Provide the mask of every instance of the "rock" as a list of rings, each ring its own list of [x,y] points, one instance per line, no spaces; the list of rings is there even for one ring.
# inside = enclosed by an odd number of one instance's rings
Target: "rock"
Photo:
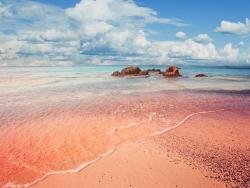
[[[156,73],[161,74],[161,70],[159,69],[147,69],[142,71],[141,70],[140,75],[148,75],[152,73]]]
[[[130,76],[135,77],[148,77],[150,73],[157,73],[162,74],[161,70],[159,69],[150,69],[142,70],[138,67],[134,66],[131,66],[127,67],[121,70],[122,71],[117,71],[113,72],[111,76],[118,77]]]
[[[159,72],[160,74],[161,70],[159,69],[149,69],[146,71],[151,72]]]
[[[117,76],[115,77],[121,76],[121,72],[117,71],[113,72],[111,76]]]
[[[126,68],[125,68],[120,71],[117,71],[113,72],[111,76],[119,77],[128,76],[148,76],[148,74],[149,74],[147,70],[141,71],[142,70],[138,67],[134,66],[130,66]]]
[[[121,74],[122,76],[131,75],[139,75],[141,71],[142,70],[138,67],[134,66],[129,66],[129,67],[122,69]]]
[[[148,70],[144,70],[139,73],[141,75],[146,75],[144,76],[149,75],[149,71]]]
[[[175,66],[170,66],[163,74],[163,76],[168,77],[180,77],[181,75],[179,72],[179,68]]]
[[[209,77],[207,75],[203,74],[199,74],[195,75],[195,77]]]

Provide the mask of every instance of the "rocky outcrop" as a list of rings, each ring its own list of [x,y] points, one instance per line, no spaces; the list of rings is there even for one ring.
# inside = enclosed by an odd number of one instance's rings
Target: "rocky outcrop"
[[[134,66],[129,66],[129,67],[122,69],[121,72],[122,75],[136,75],[140,73],[141,71],[142,70],[138,67]]]
[[[178,67],[174,66],[169,67],[165,72],[161,72],[161,70],[159,69],[151,69],[141,70],[139,67],[135,66],[130,66],[125,68],[120,71],[116,71],[112,73],[112,76],[118,77],[133,76],[139,76],[146,77],[152,75],[152,73],[156,73],[161,74],[166,77],[177,77],[181,76],[180,72]]]
[[[117,76],[115,77],[121,76],[121,72],[117,71],[113,72],[111,76]]]
[[[195,77],[209,77],[207,75],[203,74],[199,74],[195,75]]]
[[[175,66],[170,66],[163,74],[163,76],[168,77],[180,77],[181,75],[179,71],[179,68]]]
[[[159,69],[147,69],[148,72],[156,72],[161,73],[161,70]]]
[[[145,76],[149,75],[149,71],[148,70],[144,70],[140,72],[140,75],[144,75]]]
[[[140,68],[135,66],[130,66],[128,67],[127,67],[121,70],[121,72],[117,71],[113,72],[112,75],[113,76],[119,76],[117,77],[122,76],[136,76],[147,75],[146,72],[142,72]]]

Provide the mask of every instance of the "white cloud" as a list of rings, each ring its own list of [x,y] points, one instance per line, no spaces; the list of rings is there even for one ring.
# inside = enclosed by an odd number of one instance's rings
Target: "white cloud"
[[[164,42],[160,42],[157,44],[161,47],[159,49],[168,53],[168,57],[185,59],[202,60],[211,60],[216,59],[218,55],[215,46],[211,43],[205,44],[201,44],[194,41],[190,39],[187,40],[182,42],[170,42],[168,41]]]
[[[56,65],[67,66],[85,63],[100,64],[131,64],[136,63],[147,64],[187,63],[190,61],[200,62],[200,60],[209,61],[226,61],[235,62],[239,61],[241,55],[239,49],[235,48],[229,43],[222,49],[217,48],[208,35],[202,34],[193,39],[170,41],[158,41],[150,40],[147,24],[152,23],[172,24],[176,27],[184,25],[183,21],[176,19],[160,18],[155,11],[149,8],[137,5],[133,0],[83,0],[74,7],[66,10],[61,8],[32,1],[26,0],[6,0],[0,7],[8,7],[9,14],[3,18],[0,12],[0,66],[15,65],[37,65],[41,66]],[[176,37],[182,39],[186,39],[186,33],[182,32],[177,32]]]
[[[205,42],[212,42],[213,41],[212,38],[211,38],[206,34],[199,34],[194,40],[197,42],[202,42],[200,43]]]
[[[237,22],[223,21],[221,22],[220,26],[215,29],[216,32],[232,34],[239,35],[245,35],[250,33],[250,20],[247,18],[246,17],[245,23],[239,22],[235,23]]]
[[[149,56],[145,54],[151,44],[146,36],[146,32],[144,28],[148,23],[152,23],[171,24],[177,26],[185,25],[182,21],[177,19],[159,18],[154,10],[146,7],[139,6],[132,0],[127,1],[125,0],[96,0],[98,1],[90,0],[83,0],[72,8],[66,9],[66,14],[73,19],[78,21],[81,26],[81,35],[88,41],[81,46],[82,54],[98,54],[106,63],[110,61],[112,54],[114,61],[121,60],[132,61],[139,57],[142,58],[142,55]]]
[[[250,55],[248,54],[247,53],[246,59],[246,63],[249,64],[250,64]]]
[[[151,54],[154,54],[157,58],[158,56],[158,62],[163,63],[168,61],[169,62],[173,62],[186,63],[190,61],[192,62],[195,61],[212,62],[218,64],[222,64],[226,62],[242,62],[240,61],[246,62],[248,56],[244,57],[240,57],[239,49],[233,47],[232,43],[228,43],[221,49],[216,48],[216,46],[212,43],[199,43],[191,39],[188,39],[184,41],[168,41],[156,42],[154,45],[155,49],[151,49]]]
[[[71,28],[73,24],[71,20],[65,15],[65,11],[58,7],[44,4],[28,0],[0,0],[2,3],[1,7],[8,7],[9,12],[8,17],[2,17],[0,13],[0,31],[7,31],[10,33],[14,33],[22,31],[30,30],[37,31],[42,31],[54,28],[64,30]]]
[[[1,64],[6,64],[6,62],[13,63],[18,59],[19,62],[25,59],[26,66],[35,62],[46,62],[50,61],[54,65],[58,60],[69,61],[76,63],[88,62],[121,61],[125,60],[133,61],[132,59],[140,58],[150,44],[146,36],[147,34],[145,28],[148,23],[152,23],[171,24],[177,26],[182,26],[186,24],[183,21],[178,19],[159,18],[156,11],[150,8],[139,6],[132,0],[82,0],[74,7],[65,10],[61,8],[32,1],[26,0],[8,0],[1,4],[1,12],[0,16],[6,16],[8,12],[8,19],[0,18],[0,28],[3,38],[9,38],[6,30],[14,36],[10,40],[0,44],[1,54]],[[99,61],[91,61],[99,57]]]
[[[10,9],[10,5],[6,5],[8,6],[4,5],[1,1],[0,4],[0,18],[9,17],[13,14],[11,13]]]
[[[44,40],[53,41],[59,41],[63,40],[64,41],[68,41],[77,40],[77,34],[74,32],[70,30],[62,30],[50,29],[41,34],[41,36]]]
[[[54,42],[58,42],[63,41],[65,42],[78,40],[78,34],[75,32],[71,30],[63,30],[49,29],[47,30],[41,31],[37,31],[27,30],[20,32],[17,33],[18,39],[20,41],[27,41],[37,43],[43,43],[47,41]]]
[[[186,37],[186,33],[180,31],[175,34],[175,35],[177,39],[185,39]]]
[[[113,26],[105,22],[101,21],[97,21],[95,22],[85,23],[82,27],[82,34],[84,34],[90,37],[95,37],[96,35],[105,33],[113,28]]]
[[[69,16],[79,21],[86,22],[100,21],[107,22],[114,22],[119,24],[123,24],[127,22],[135,21],[137,22],[142,21],[145,23],[154,23],[171,24],[179,26],[186,25],[182,21],[177,19],[159,18],[156,11],[155,11],[150,8],[139,6],[132,0],[81,0],[75,7],[67,9],[66,12]]]
[[[237,48],[233,48],[233,47],[232,43],[227,43],[224,47],[221,53],[222,55],[223,60],[227,60],[228,61],[233,62],[237,61],[239,54],[239,49]]]

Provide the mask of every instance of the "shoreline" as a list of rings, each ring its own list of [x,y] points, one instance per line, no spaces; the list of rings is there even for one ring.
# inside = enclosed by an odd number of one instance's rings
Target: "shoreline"
[[[3,187],[7,187],[10,185],[14,187],[22,187],[26,188],[34,186],[44,181],[51,176],[60,175],[70,174],[75,173],[79,173],[84,170],[88,167],[92,165],[106,157],[108,157],[113,154],[116,150],[125,146],[131,145],[135,145],[138,143],[144,142],[147,139],[149,139],[160,136],[167,133],[169,131],[171,131],[181,126],[194,116],[202,114],[217,113],[217,112],[226,111],[226,109],[218,109],[220,110],[209,111],[205,111],[194,113],[191,114],[187,116],[176,125],[172,127],[166,129],[160,130],[162,131],[155,132],[146,138],[142,140],[140,140],[135,143],[127,144],[123,144],[112,149],[102,154],[101,154],[96,158],[90,161],[85,162],[83,163],[79,166],[75,168],[70,169],[61,171],[55,171],[49,172],[43,176],[37,179],[32,182],[21,185],[17,185],[13,184],[13,185],[7,183],[7,185]],[[127,127],[118,127],[118,129],[129,128]]]
[[[43,181],[31,187],[37,188],[48,187],[80,187],[83,185],[93,187],[116,187],[113,185],[118,185],[121,187],[189,187],[196,187],[200,186],[205,187],[233,187],[238,186],[243,187],[247,187],[248,181],[238,182],[239,179],[230,179],[231,174],[227,175],[227,172],[217,173],[223,167],[217,168],[217,171],[212,171],[206,163],[200,161],[200,163],[196,162],[197,155],[187,159],[186,155],[179,147],[185,145],[186,139],[180,142],[171,138],[172,143],[169,142],[169,132],[171,136],[179,132],[183,135],[188,126],[192,128],[192,122],[197,118],[202,118],[202,113],[189,119],[190,121],[183,122],[183,125],[163,134],[151,137],[141,142],[136,143],[119,147],[111,154],[94,163],[84,170],[74,174],[57,175],[48,177]],[[103,182],[101,174],[107,173],[107,170],[112,178]],[[235,113],[222,111],[217,114],[211,114],[211,117],[223,115],[223,113]],[[174,143],[179,145],[174,145],[178,149],[173,149],[170,145]],[[123,176],[127,176],[127,181],[122,181]],[[214,158],[208,158],[210,164]],[[199,122],[194,125],[200,127]],[[145,176],[149,178],[142,181]],[[118,180],[113,180],[115,175]],[[203,131],[207,128],[201,127],[205,129],[197,131]],[[143,152],[137,152],[139,151],[143,148]],[[127,163],[124,162],[124,158],[126,158]],[[135,171],[139,171],[139,173],[132,173]],[[250,152],[246,154],[250,157]],[[117,169],[116,165],[120,165],[118,169]],[[227,130],[227,127],[221,128]],[[249,142],[245,141],[245,147],[247,143]],[[163,165],[164,169],[159,167]],[[167,170],[171,168],[171,172]],[[173,177],[173,173],[177,177]],[[234,162],[233,160],[228,162]],[[223,153],[224,151],[219,151]]]
[[[52,171],[38,178],[34,186],[29,185],[29,183],[21,183],[15,185],[26,185],[26,187],[38,187],[51,180],[54,188],[59,181],[49,179],[59,178],[59,174],[72,173],[65,175],[68,177],[78,171],[88,173],[88,169],[100,163],[113,155],[120,155],[120,148],[125,144],[130,143],[131,147],[136,147],[143,140],[150,145],[144,153],[151,150],[162,153],[169,156],[166,158],[162,156],[153,156],[148,160],[154,163],[160,162],[167,168],[170,166],[178,172],[179,167],[171,163],[166,163],[174,160],[171,155],[177,156],[181,158],[182,167],[188,168],[191,174],[193,167],[188,167],[190,163],[199,164],[194,160],[197,156],[190,156],[191,160],[186,158],[187,154],[181,152],[183,148],[178,151],[166,144],[169,135],[180,130],[184,137],[189,136],[184,132],[189,132],[190,135],[194,133],[198,134],[201,130],[196,128],[198,123],[207,121],[200,120],[189,125],[187,130],[185,125],[201,116],[214,116],[211,114],[229,114],[224,111],[233,111],[237,115],[230,121],[234,122],[238,118],[244,120],[248,119],[243,115],[249,112],[249,100],[248,96],[245,92],[241,95],[229,93],[189,92],[162,92],[142,94],[125,95],[121,98],[115,97],[112,103],[108,103],[104,100],[98,102],[94,105],[90,106],[83,105],[73,106],[74,110],[68,114],[64,112],[69,112],[71,108],[65,108],[57,113],[49,113],[41,119],[27,119],[27,123],[16,129],[6,130],[7,135],[2,135],[1,145],[5,136],[6,142],[13,148],[17,136],[22,139],[27,136],[23,142],[23,147],[18,148],[14,147],[12,151],[20,152],[20,149],[24,150],[22,155],[26,158],[26,154],[31,154],[34,162],[29,166],[43,170],[45,170],[51,166],[43,166],[49,159],[56,164],[62,164]],[[38,151],[32,151],[36,146],[31,148],[30,142],[30,138],[38,137],[50,145],[39,146]],[[224,119],[213,118],[216,124],[220,125],[226,129],[221,131],[218,127],[215,130],[220,132],[222,138],[227,129],[225,119],[230,119],[232,115],[225,115]],[[52,152],[59,149],[52,147],[56,146],[59,139],[65,140],[60,146],[60,150],[65,149],[66,162],[60,155],[56,156]],[[83,143],[95,143],[95,147],[90,149],[90,153],[84,153],[89,151],[87,148],[81,151],[78,139],[82,139],[86,139]],[[195,172],[196,175],[201,178],[205,185],[217,184],[217,180],[210,180],[203,176],[201,172]],[[43,153],[45,161],[37,161],[36,157],[32,153],[40,152],[39,148],[46,149]],[[207,177],[214,176],[213,171],[205,169],[201,163],[197,169],[208,174]],[[84,138],[83,131],[87,133],[86,136],[93,136],[97,138],[102,138],[97,142]],[[197,143],[200,143],[199,148],[206,146],[201,138],[197,137]],[[113,146],[119,148],[111,154],[105,152]],[[245,126],[238,134],[244,134],[249,127]],[[169,143],[179,143],[178,139],[172,138]],[[32,172],[28,172],[24,177],[30,179]],[[236,123],[231,126],[232,131],[237,128]],[[180,141],[180,145],[176,145],[176,148],[181,148],[184,144]],[[142,154],[137,159],[138,162],[144,159]],[[6,184],[6,187],[15,187],[14,184]],[[89,127],[86,125],[82,127],[83,122],[90,123]],[[157,139],[162,141],[156,143],[157,147],[153,144]],[[247,148],[241,152],[248,154]],[[101,166],[97,172],[105,170]],[[236,140],[240,141],[243,139],[236,136]],[[83,163],[80,162],[85,155],[86,157]],[[85,182],[81,183],[72,187],[78,187]],[[164,142],[165,148],[159,148]],[[78,152],[83,152],[83,156],[79,156]],[[147,165],[140,167],[147,170]],[[167,171],[163,172],[167,178],[168,176]],[[103,154],[108,154],[109,156],[103,158]],[[75,169],[71,169],[72,166],[79,166]],[[180,180],[181,184],[188,180]],[[143,171],[138,176],[144,176]],[[72,139],[73,143],[66,143]],[[247,177],[241,181],[248,181]],[[80,175],[75,181],[82,178]],[[129,155],[129,153],[123,153],[122,155]],[[56,126],[60,121],[60,127]],[[169,147],[172,151],[169,155]],[[162,188],[167,184],[161,184]],[[160,172],[154,171],[157,175]],[[243,98],[238,98],[238,96],[243,96]],[[209,126],[204,131],[209,130]],[[20,165],[25,164],[20,161]],[[87,163],[88,168],[84,168]],[[131,168],[136,168],[136,166],[131,166]],[[121,155],[116,161],[120,160]],[[2,144],[1,148],[5,149]],[[12,136],[14,140],[12,144]],[[134,152],[133,148],[130,152]],[[155,133],[160,134],[156,136]],[[72,161],[73,163],[66,163]]]

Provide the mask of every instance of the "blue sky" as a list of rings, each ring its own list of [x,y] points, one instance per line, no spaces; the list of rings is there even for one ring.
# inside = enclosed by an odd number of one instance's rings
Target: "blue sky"
[[[235,22],[242,21],[250,17],[250,1],[246,0],[201,0],[203,1],[195,0],[160,0],[154,1],[150,0],[136,1],[150,7],[158,11],[159,15],[163,17],[175,17],[181,19],[190,24],[190,27],[186,27],[181,30],[188,33],[192,36],[198,35],[200,33],[209,33],[212,37],[216,38],[216,41],[220,43],[227,42],[228,36],[223,36],[217,33],[213,32],[214,28],[219,25],[222,20],[226,20]],[[164,38],[164,34],[171,32],[177,32],[180,28],[170,27],[167,25],[157,25],[157,30],[161,31],[162,35],[160,37]],[[230,36],[229,37],[233,37],[233,40],[237,39],[237,37]],[[169,40],[172,36],[167,36]]]
[[[209,33],[220,40],[222,38],[221,35],[217,35],[213,30],[222,20],[227,20],[236,22],[240,21],[244,21],[247,17],[250,18],[250,0],[205,0],[201,1],[197,0],[156,0],[158,1],[150,0],[135,0],[136,4],[152,8],[158,12],[159,16],[163,17],[172,18],[178,18],[183,20],[186,22],[191,24],[191,26],[181,29],[186,32],[190,32],[190,35],[196,35],[202,32],[205,33],[209,31]],[[37,1],[62,7],[63,8],[67,8],[71,7],[80,2],[80,0],[37,0]],[[173,38],[173,36],[163,36],[167,34],[166,33],[178,31],[180,28],[170,27],[167,25],[157,25],[152,28],[156,28],[158,32],[162,32],[162,35],[158,36],[162,39],[167,38]]]
[[[73,7],[75,4],[80,2],[80,0],[35,0],[46,4],[51,4],[57,6],[61,6],[59,7],[66,8]]]
[[[35,65],[69,65],[89,63],[100,64],[117,64],[121,63],[152,64],[152,61],[161,64],[182,63],[235,65],[242,64],[250,64],[250,11],[250,0],[209,0],[205,1],[191,0],[132,0],[128,1],[122,0],[31,0],[0,0],[0,43],[0,57],[3,61],[2,65],[18,64]]]

